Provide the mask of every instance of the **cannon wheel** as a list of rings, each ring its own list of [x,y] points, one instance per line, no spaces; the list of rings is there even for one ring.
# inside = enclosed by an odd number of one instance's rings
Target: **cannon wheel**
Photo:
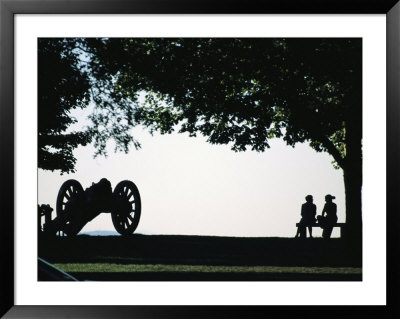
[[[141,211],[141,200],[139,192],[137,187],[132,181],[124,180],[117,184],[115,188],[113,193],[114,199],[114,205],[113,209],[111,213],[112,221],[117,232],[124,236],[128,236],[132,234],[136,229],[138,225],[140,217]]]
[[[83,197],[84,195],[84,191],[80,183],[77,180],[71,179],[63,183],[58,193],[56,205],[56,210],[57,218],[59,222],[58,227],[58,234],[60,235],[75,236],[79,232],[82,227],[76,221],[76,217],[80,217],[75,215],[80,213],[79,208],[82,204]]]

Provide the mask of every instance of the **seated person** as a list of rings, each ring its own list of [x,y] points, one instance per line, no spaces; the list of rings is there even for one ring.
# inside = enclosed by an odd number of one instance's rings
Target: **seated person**
[[[329,194],[325,196],[325,200],[326,202],[323,209],[322,214],[322,215],[317,217],[318,221],[318,225],[319,223],[322,229],[323,227],[323,232],[322,237],[325,238],[330,238],[333,228],[333,227],[336,223],[338,219],[337,216],[337,205],[331,200],[335,199],[335,197]]]
[[[297,230],[297,232],[295,236],[295,238],[300,237],[305,238],[306,236],[306,227],[308,227],[310,238],[312,238],[312,225],[315,224],[316,209],[316,205],[314,204],[313,203],[313,199],[312,195],[308,195],[304,198],[306,199],[306,203],[302,204],[301,211],[301,215],[302,217],[300,221],[300,225]]]

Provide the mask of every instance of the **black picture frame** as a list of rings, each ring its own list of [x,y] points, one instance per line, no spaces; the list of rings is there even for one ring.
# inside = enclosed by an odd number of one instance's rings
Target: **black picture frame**
[[[398,136],[400,136],[400,83],[399,79],[400,33],[400,3],[396,0],[306,0],[232,1],[226,2],[214,0],[194,0],[190,1],[176,0],[57,0],[50,1],[31,0],[0,0],[0,67],[0,179],[1,183],[0,202],[1,243],[0,254],[0,314],[6,318],[159,318],[171,317],[200,318],[211,316],[223,318],[228,317],[281,317],[292,316],[304,318],[314,315],[343,318],[367,315],[378,318],[394,318],[400,316],[399,297],[399,265],[396,250],[399,243],[397,198],[399,194],[399,173],[398,164],[400,160]],[[387,149],[387,269],[387,306],[381,306],[242,306],[238,307],[210,306],[203,307],[179,306],[15,306],[14,300],[14,199],[14,125],[14,15],[19,14],[113,14],[124,13],[147,14],[219,14],[223,13],[270,14],[304,14],[385,14],[387,23],[387,105],[386,109],[387,137],[386,143]]]

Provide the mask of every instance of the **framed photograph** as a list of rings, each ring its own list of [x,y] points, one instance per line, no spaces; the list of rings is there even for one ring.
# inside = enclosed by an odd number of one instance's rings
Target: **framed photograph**
[[[373,311],[382,319],[399,315],[396,288],[399,282],[395,245],[399,242],[395,201],[398,191],[399,78],[400,6],[396,1],[271,1],[265,4],[234,2],[228,7],[223,3],[168,1],[1,1],[1,79],[0,104],[2,207],[1,315],[7,318],[32,317],[191,317],[244,315],[307,316],[310,310],[345,317]]]

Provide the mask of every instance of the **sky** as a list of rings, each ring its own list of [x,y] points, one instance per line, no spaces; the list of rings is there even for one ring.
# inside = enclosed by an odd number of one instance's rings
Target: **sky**
[[[144,127],[136,126],[131,133],[143,145],[140,150],[131,149],[129,153],[114,153],[114,146],[111,141],[108,145],[108,157],[93,157],[95,151],[92,145],[78,147],[74,153],[77,160],[75,173],[62,175],[57,171],[38,170],[38,204],[48,204],[55,209],[57,194],[63,182],[69,179],[77,179],[85,189],[104,177],[110,181],[113,189],[121,180],[131,180],[138,186],[142,202],[142,210],[139,226],[134,233],[149,234],[168,234],[257,237],[294,237],[296,230],[295,224],[300,220],[300,207],[305,201],[305,195],[312,194],[317,208],[317,214],[321,214],[326,193],[334,195],[338,206],[338,222],[345,222],[345,203],[342,170],[336,170],[331,163],[333,159],[328,153],[318,153],[306,144],[297,144],[295,148],[288,146],[280,139],[274,139],[270,141],[271,148],[262,153],[253,151],[237,152],[232,151],[229,145],[211,145],[204,136],[190,137],[186,134],[175,133],[164,135],[156,133],[152,136]],[[102,230],[115,231],[110,213],[102,213],[83,228],[81,233]],[[75,111],[72,115],[78,119],[77,127],[85,123],[88,110]],[[314,228],[313,235],[319,237],[322,233],[320,228]],[[340,231],[335,228],[332,237],[338,237]]]

